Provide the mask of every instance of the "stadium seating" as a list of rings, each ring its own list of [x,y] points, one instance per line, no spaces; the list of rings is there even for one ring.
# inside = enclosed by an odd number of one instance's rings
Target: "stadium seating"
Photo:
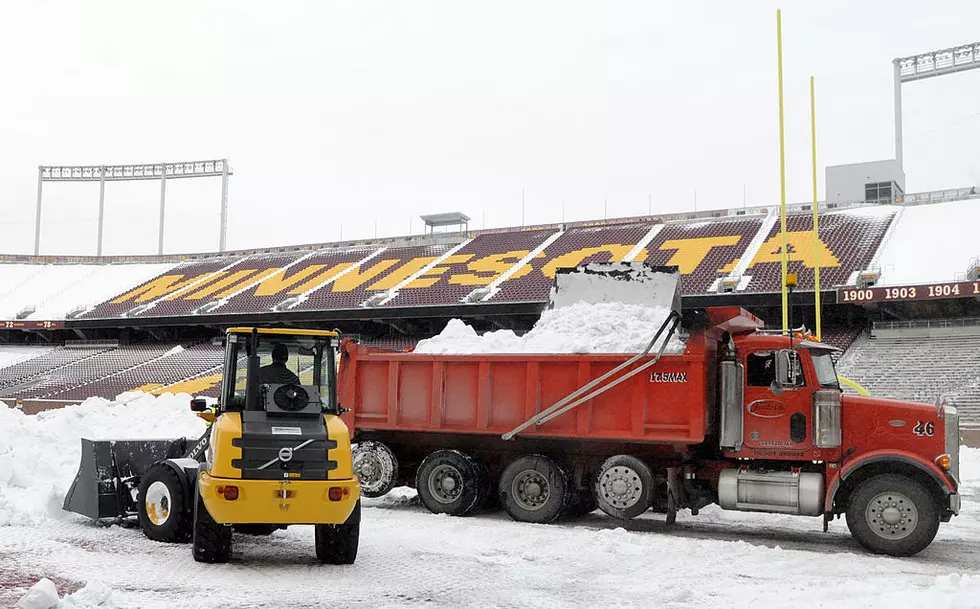
[[[682,278],[682,291],[686,294],[706,293],[717,278],[727,275],[744,253],[749,244],[762,226],[762,218],[743,218],[734,220],[679,223],[668,223],[647,246],[647,256],[645,261],[653,265],[678,265]]]
[[[438,275],[433,277],[427,276],[404,287],[395,298],[388,302],[386,306],[416,306],[458,303],[475,289],[486,285],[509,269],[553,234],[555,230],[519,230],[478,235],[452,256],[459,261],[439,265]]]
[[[852,273],[866,269],[874,257],[895,214],[894,208],[870,208],[871,212],[862,212],[863,208],[858,210],[826,213],[819,220],[820,238],[825,247],[820,247],[821,287],[848,285]],[[787,233],[788,271],[798,275],[798,289],[814,289],[814,247],[812,214],[794,214],[787,217]],[[778,292],[781,285],[781,240],[778,222],[771,231],[745,272],[752,277],[747,290],[754,292]]]
[[[307,299],[295,306],[292,310],[345,309],[354,309],[374,295],[390,289],[452,248],[451,244],[416,246],[386,249],[379,254],[361,264],[353,265],[349,271],[337,280],[323,286],[310,293]]]
[[[208,313],[223,314],[257,312],[269,312],[278,304],[291,297],[317,289],[335,275],[357,262],[377,251],[377,247],[365,248],[361,247],[318,251],[297,260],[293,266],[283,272],[270,275],[255,285],[251,286],[230,298],[226,303]]]
[[[113,397],[125,391],[141,390],[150,393],[160,393],[163,388],[199,375],[222,365],[223,351],[220,345],[205,342],[180,349],[172,349],[165,352],[160,356],[138,364],[116,373],[105,376],[73,388],[46,396],[51,399],[82,399],[92,395]],[[120,348],[119,351],[131,351],[133,348]]]
[[[106,352],[112,349],[112,345],[87,345],[83,346],[61,346],[39,355],[0,369],[0,396],[19,396],[19,388],[33,385],[35,381],[47,375],[60,374],[61,370],[74,364]]]
[[[252,283],[268,277],[303,256],[305,252],[295,252],[254,255],[245,257],[215,273],[209,278],[188,289],[177,298],[165,298],[154,307],[139,315],[142,317],[160,317],[185,316],[196,314],[198,309],[214,301],[229,297]]]
[[[105,350],[75,361],[49,373],[36,376],[27,384],[19,384],[12,397],[28,397],[44,399],[82,399],[91,395],[84,386],[92,382],[129,369],[161,356],[178,345],[174,343],[154,343],[150,344]],[[5,390],[3,396],[11,395]]]
[[[980,379],[980,338],[971,335],[934,337],[918,336],[909,337],[875,338],[865,335],[857,339],[839,362],[838,373],[860,384],[876,396],[932,403],[942,394],[946,394],[952,403],[957,404],[957,398],[976,395],[977,384]],[[980,425],[980,412],[968,412],[964,420],[972,420],[973,424]]]
[[[185,262],[157,276],[127,290],[93,308],[79,317],[89,319],[103,319],[120,317],[137,307],[148,304],[195,285],[199,285],[206,280],[212,281],[227,274],[223,269],[239,262],[243,257],[216,257]],[[184,290],[185,294],[191,292]]]

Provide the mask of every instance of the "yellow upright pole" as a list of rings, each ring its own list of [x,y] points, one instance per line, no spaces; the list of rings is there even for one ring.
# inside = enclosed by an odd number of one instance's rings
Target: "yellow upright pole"
[[[778,84],[779,132],[780,181],[781,199],[781,258],[782,270],[781,274],[782,282],[782,327],[784,335],[789,333],[788,322],[787,265],[786,209],[785,159],[784,148],[783,84],[782,67],[781,20],[781,10],[777,10],[777,50]]]
[[[821,337],[821,303],[820,280],[820,262],[819,258],[820,248],[818,213],[817,173],[816,150],[815,107],[815,98],[814,77],[810,76],[811,131],[812,165],[813,199],[813,217],[814,249],[815,313],[815,335],[819,341]]]

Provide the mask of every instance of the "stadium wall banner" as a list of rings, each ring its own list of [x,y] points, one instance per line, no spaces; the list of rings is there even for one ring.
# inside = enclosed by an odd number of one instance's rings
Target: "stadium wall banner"
[[[837,299],[839,303],[849,303],[866,304],[883,302],[904,301],[934,300],[971,297],[980,298],[980,281],[972,282],[955,282],[906,286],[872,287],[863,288],[849,287],[837,288]]]
[[[43,321],[37,320],[9,320],[5,321],[0,321],[0,328],[5,329],[36,330],[58,330],[64,328],[64,321],[58,320],[47,320]]]

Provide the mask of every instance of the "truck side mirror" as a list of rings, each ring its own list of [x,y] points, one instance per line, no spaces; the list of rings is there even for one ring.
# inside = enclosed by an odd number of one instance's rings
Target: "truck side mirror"
[[[794,350],[785,349],[777,352],[776,363],[776,381],[779,385],[786,386],[796,386],[797,380],[799,369],[799,354]]]
[[[203,412],[207,410],[207,401],[203,398],[193,398],[190,403],[190,407],[192,411],[197,412]]]

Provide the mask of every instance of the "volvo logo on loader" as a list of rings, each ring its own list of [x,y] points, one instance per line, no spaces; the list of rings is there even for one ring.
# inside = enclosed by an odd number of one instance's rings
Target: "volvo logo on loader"
[[[291,461],[293,454],[293,449],[289,447],[284,447],[279,450],[278,456],[280,461],[284,463]]]

